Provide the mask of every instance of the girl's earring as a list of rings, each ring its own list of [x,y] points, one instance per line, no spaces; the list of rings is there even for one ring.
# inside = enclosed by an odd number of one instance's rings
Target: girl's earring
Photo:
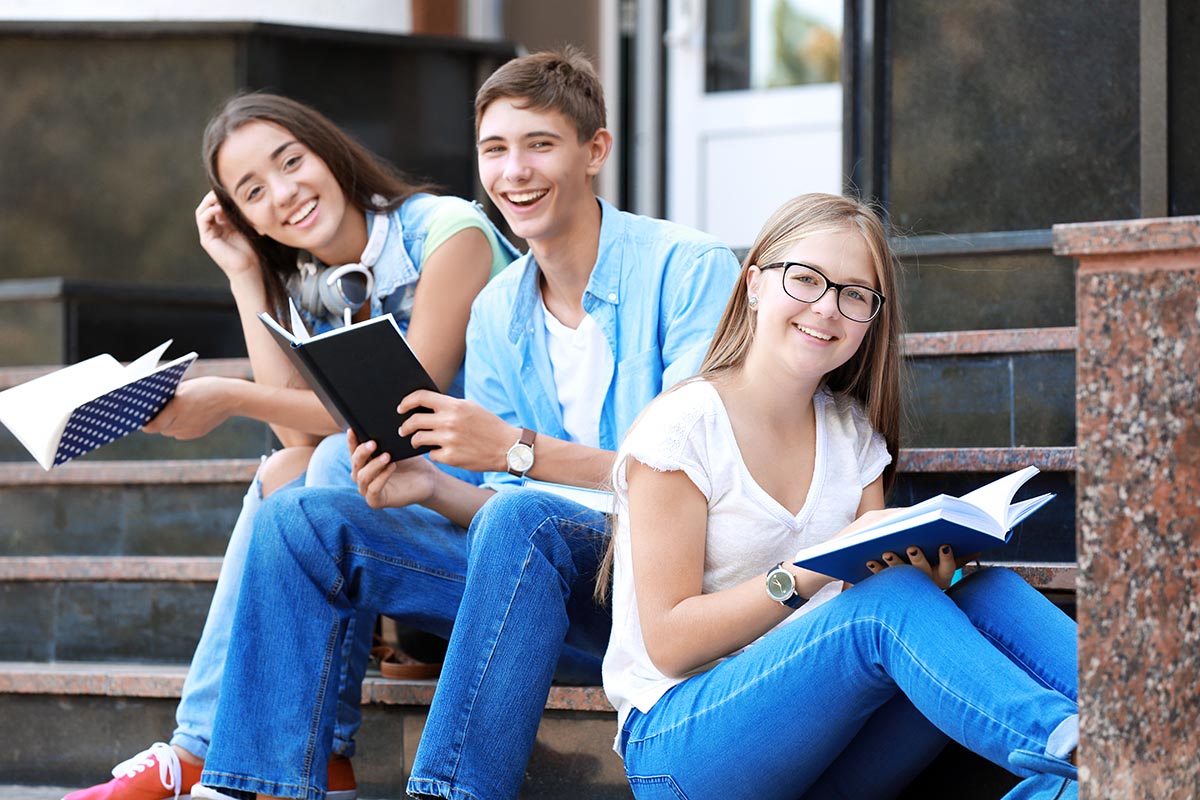
[[[750,296],[748,300],[748,304],[751,310],[757,309],[758,302],[758,298],[755,296]]]

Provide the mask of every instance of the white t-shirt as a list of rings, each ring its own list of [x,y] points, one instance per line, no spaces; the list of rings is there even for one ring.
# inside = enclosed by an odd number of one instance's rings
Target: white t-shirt
[[[603,332],[591,316],[585,314],[577,329],[571,329],[558,320],[543,303],[542,305],[547,335],[547,346],[565,429],[572,441],[593,447],[599,447],[600,418],[606,394],[611,381],[615,364],[613,354]]]
[[[627,436],[618,453],[613,473],[616,514],[612,633],[603,664],[603,684],[610,701],[618,711],[618,732],[632,706],[647,712],[667,690],[685,679],[666,677],[654,667],[645,649],[633,585],[625,462],[631,457],[659,471],[682,470],[708,500],[708,515],[702,592],[712,593],[764,574],[777,563],[791,558],[799,549],[827,540],[854,520],[864,488],[876,479],[891,460],[882,436],[874,431],[857,401],[822,389],[815,394],[816,448],[812,481],[802,509],[794,516],[756,483],[741,458],[727,413],[716,389],[709,382],[697,380],[661,396],[652,403]],[[828,583],[784,622],[789,622],[840,593],[841,581]],[[694,671],[703,672],[719,662],[713,662]]]

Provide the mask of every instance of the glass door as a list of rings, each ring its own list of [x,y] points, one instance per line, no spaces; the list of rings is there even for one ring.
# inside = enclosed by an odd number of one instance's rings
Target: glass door
[[[844,3],[840,0],[669,0],[667,33],[668,86],[667,217],[706,230],[737,249],[749,246],[768,214],[784,200],[807,191],[842,192],[842,99],[840,63]]]

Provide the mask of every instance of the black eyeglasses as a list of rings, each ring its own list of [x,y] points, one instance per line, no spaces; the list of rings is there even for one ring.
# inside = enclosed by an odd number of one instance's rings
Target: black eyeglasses
[[[776,268],[783,268],[783,290],[792,298],[805,303],[815,303],[822,298],[829,289],[835,289],[837,307],[840,313],[848,319],[858,322],[868,322],[876,317],[886,301],[883,295],[869,287],[853,284],[840,284],[832,282],[819,270],[813,266],[797,262],[776,262],[758,267],[763,271]]]

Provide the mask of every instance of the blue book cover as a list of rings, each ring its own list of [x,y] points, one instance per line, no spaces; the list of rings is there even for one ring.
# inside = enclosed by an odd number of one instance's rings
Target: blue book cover
[[[950,545],[956,558],[962,558],[1008,543],[1014,527],[1052,499],[1055,494],[1045,494],[1013,504],[1012,499],[1019,488],[1039,471],[1036,466],[1029,466],[960,497],[939,495],[910,507],[893,510],[887,517],[838,537],[800,551],[793,562],[797,565],[854,584],[872,575],[865,563],[870,560],[880,560],[883,553],[893,552],[902,558],[909,547],[919,546],[931,564],[937,564],[939,546]]]

